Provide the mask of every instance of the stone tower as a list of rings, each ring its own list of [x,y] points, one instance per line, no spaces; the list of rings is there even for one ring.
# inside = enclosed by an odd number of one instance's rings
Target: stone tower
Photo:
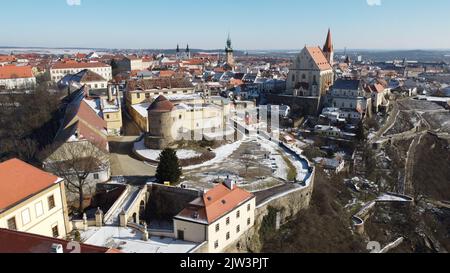
[[[329,28],[327,36],[326,41],[323,48],[323,53],[332,67],[334,64],[334,48],[332,40],[331,30]]]
[[[235,63],[234,58],[234,51],[232,47],[232,44],[231,39],[229,34],[228,37],[225,50],[226,56],[226,63],[232,67],[233,67]]]

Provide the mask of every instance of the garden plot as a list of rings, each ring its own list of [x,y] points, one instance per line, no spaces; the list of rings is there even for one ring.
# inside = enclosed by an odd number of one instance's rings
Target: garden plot
[[[233,148],[235,148],[227,157],[219,157],[220,161],[216,159],[211,162],[207,162],[195,168],[191,167],[184,169],[184,176],[182,179],[182,184],[189,188],[202,189],[200,190],[213,188],[216,184],[222,182],[226,179],[229,178],[237,182],[240,187],[250,191],[257,191],[266,189],[281,185],[287,180],[289,171],[293,164],[288,164],[289,160],[283,154],[282,150],[276,145],[268,141],[255,138],[248,138],[234,144]]]

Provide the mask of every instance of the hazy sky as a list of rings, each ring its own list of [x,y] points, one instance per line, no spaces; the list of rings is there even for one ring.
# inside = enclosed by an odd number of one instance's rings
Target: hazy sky
[[[336,48],[411,49],[450,48],[450,0],[236,0],[28,0],[1,0],[0,33],[0,46],[88,47],[127,48],[174,48],[178,42],[183,48],[188,42],[191,48],[215,49],[224,47],[228,31],[231,34],[235,49],[297,49],[306,45],[323,45],[327,29],[331,27]]]

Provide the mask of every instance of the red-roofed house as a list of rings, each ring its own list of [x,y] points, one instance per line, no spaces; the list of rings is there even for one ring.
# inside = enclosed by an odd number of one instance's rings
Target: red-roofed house
[[[254,195],[236,186],[229,178],[225,183],[219,185],[207,192],[201,197],[193,201],[182,211],[178,215],[174,217],[174,231],[178,239],[183,240],[201,243],[207,241],[208,248],[206,252],[221,252],[237,240],[243,234],[254,225],[256,204],[256,200]]]
[[[44,236],[10,230],[0,228],[0,253],[9,253],[22,254],[37,253],[41,254],[50,253],[105,253],[111,254],[116,253],[121,253],[120,250],[77,243],[51,237]]]
[[[6,66],[0,66],[0,89],[18,89],[31,88],[36,85],[36,79],[32,72],[32,68],[33,67],[29,66],[4,65]]]
[[[101,62],[89,62],[69,60],[63,60],[56,63],[51,67],[50,72],[51,79],[55,82],[57,82],[65,76],[69,74],[77,74],[83,70],[87,69],[99,75],[108,81],[112,80],[112,70],[111,66]]]
[[[58,238],[64,238],[70,230],[67,213],[67,207],[65,193],[65,187],[62,179],[34,167],[17,159],[12,159],[0,164],[0,228],[13,230]],[[3,240],[0,240],[0,245],[4,245]]]

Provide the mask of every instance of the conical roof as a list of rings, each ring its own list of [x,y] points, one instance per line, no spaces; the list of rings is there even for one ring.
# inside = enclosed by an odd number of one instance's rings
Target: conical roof
[[[170,112],[174,108],[174,104],[167,99],[167,98],[162,95],[161,95],[156,99],[155,99],[153,103],[149,106],[148,111],[155,112]]]
[[[328,32],[327,37],[323,50],[323,52],[331,52],[333,51],[333,47],[331,31],[329,28]]]

